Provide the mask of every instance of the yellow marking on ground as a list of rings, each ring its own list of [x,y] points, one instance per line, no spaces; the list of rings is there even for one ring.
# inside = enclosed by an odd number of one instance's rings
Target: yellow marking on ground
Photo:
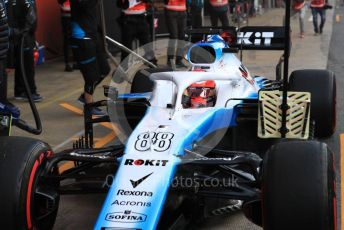
[[[340,137],[340,176],[341,180],[340,184],[341,190],[341,198],[340,196],[341,202],[341,219],[343,222],[344,218],[344,186],[343,188],[344,182],[344,134],[341,134]],[[344,225],[344,224],[342,221],[342,230]]]
[[[64,107],[66,109],[75,113],[79,115],[83,115],[83,111],[82,110],[67,103],[60,103],[60,106]]]
[[[112,131],[112,132],[105,136],[99,139],[95,144],[95,148],[100,148],[104,146],[116,138],[116,136],[115,132]],[[70,161],[67,161],[59,166],[59,173],[61,173],[65,171],[74,167],[74,162]]]
[[[116,123],[105,122],[107,123],[102,123],[101,125],[108,128],[108,129],[115,130],[113,131],[117,134],[120,133],[120,129],[118,127]]]
[[[96,142],[94,146],[96,148],[100,148],[104,146],[116,138],[116,134],[113,130],[112,132],[101,138],[94,138],[94,139]],[[83,115],[83,111],[80,109],[67,103],[60,103],[60,106],[79,115]],[[70,161],[64,163],[59,166],[59,172],[61,173],[69,169],[74,167],[74,162]],[[114,128],[109,122],[104,122],[99,124],[111,130],[115,129]],[[78,137],[74,137],[70,140],[78,140]]]
[[[103,126],[111,130],[113,130],[113,127],[111,123],[109,122],[105,122],[101,124],[103,125],[101,126]]]
[[[342,15],[341,17],[341,15],[337,14],[335,18],[335,19],[338,24],[341,20]]]
[[[65,99],[70,97],[74,95],[79,95],[83,92],[83,88],[78,88],[80,89],[73,89],[72,91],[65,93],[62,95],[61,95],[46,99],[42,102],[36,104],[38,110],[41,110],[49,106],[57,103],[58,102],[65,100]],[[28,111],[27,113],[23,113],[23,115],[26,115],[30,113]]]
[[[67,162],[66,162],[59,166],[59,172],[60,174],[69,169],[74,167],[74,162],[70,161],[69,161]]]
[[[95,148],[100,148],[104,146],[116,138],[116,136],[115,132],[111,132],[111,133],[105,136],[95,143]]]
[[[60,103],[60,106],[64,107],[66,109],[75,113],[79,115],[83,115],[83,111],[80,109],[67,103]],[[112,130],[114,129],[112,125],[110,124],[112,123],[107,122],[98,123],[104,127],[108,128],[108,129]]]

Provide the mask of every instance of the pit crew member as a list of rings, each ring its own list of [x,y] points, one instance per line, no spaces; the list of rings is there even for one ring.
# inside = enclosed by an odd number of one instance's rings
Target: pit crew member
[[[70,0],[71,8],[71,17],[72,37],[71,42],[73,53],[85,82],[84,87],[84,93],[78,98],[79,102],[88,104],[93,102],[93,94],[96,87],[108,74],[110,71],[110,67],[107,61],[107,58],[104,47],[102,43],[101,32],[99,28],[97,19],[98,5],[98,0]],[[92,108],[92,114],[96,116],[102,116],[106,114],[100,108]]]

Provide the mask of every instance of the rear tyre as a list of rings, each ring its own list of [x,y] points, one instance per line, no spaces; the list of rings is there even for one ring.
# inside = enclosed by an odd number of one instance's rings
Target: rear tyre
[[[50,147],[46,144],[40,141],[29,138],[19,137],[0,137],[0,144],[1,153],[0,162],[0,178],[1,190],[0,205],[1,209],[0,214],[1,225],[3,229],[52,229],[57,215],[59,200],[59,196],[56,190],[57,183],[45,178],[41,178],[43,171],[47,162],[47,158],[52,154]]]
[[[310,70],[298,70],[291,73],[289,84],[289,89],[292,91],[305,91],[311,93],[311,117],[315,122],[315,136],[322,138],[331,136],[335,132],[336,122],[336,81],[334,73],[326,70]]]
[[[262,195],[263,227],[267,230],[299,230],[309,229],[316,230],[336,230],[336,209],[335,180],[334,163],[332,154],[324,143],[313,141],[290,141],[276,144],[268,151],[264,160],[263,171]]]

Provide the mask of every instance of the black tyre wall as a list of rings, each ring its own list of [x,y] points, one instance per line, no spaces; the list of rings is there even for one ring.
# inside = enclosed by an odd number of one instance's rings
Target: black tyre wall
[[[293,71],[290,77],[289,86],[290,91],[305,91],[311,93],[311,117],[315,122],[315,136],[320,138],[327,137],[331,136],[335,131],[336,121],[336,82],[335,78],[334,73],[326,70],[301,70]]]
[[[335,194],[334,183],[335,177],[333,165],[333,155],[327,148],[326,144],[314,141],[309,142],[303,141],[288,141],[274,145],[268,152],[264,160],[263,173],[262,193],[263,215],[263,226],[265,230],[303,230],[307,229],[318,230],[334,230],[335,216]]]
[[[0,226],[4,229],[28,229],[27,225],[26,200],[29,182],[31,173],[36,160],[43,156],[42,154],[50,153],[50,147],[46,144],[40,141],[29,138],[17,137],[0,137],[0,182],[1,186],[0,209]],[[50,229],[54,223],[56,215],[51,222],[44,224],[45,229]]]

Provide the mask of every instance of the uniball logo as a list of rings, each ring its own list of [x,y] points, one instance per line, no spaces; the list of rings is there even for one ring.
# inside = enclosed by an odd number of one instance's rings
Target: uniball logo
[[[166,165],[168,162],[168,160],[149,160],[135,159],[137,160],[131,159],[126,159],[124,165],[137,166],[166,166]]]

